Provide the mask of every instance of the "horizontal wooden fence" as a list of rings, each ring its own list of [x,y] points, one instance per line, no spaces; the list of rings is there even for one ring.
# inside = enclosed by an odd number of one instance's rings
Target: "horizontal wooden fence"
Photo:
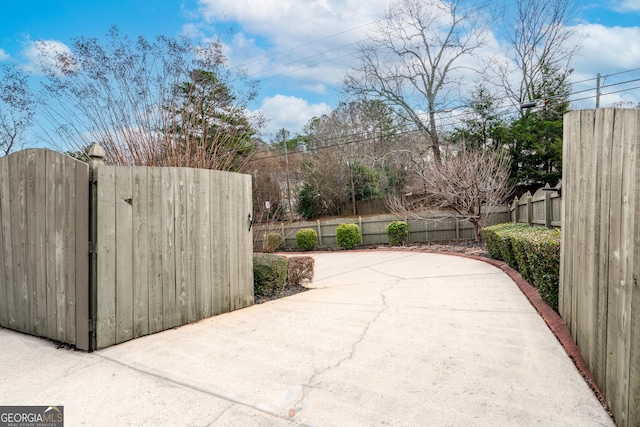
[[[562,230],[561,265],[559,310],[590,369],[599,388],[610,407],[618,426],[640,426],[640,289],[638,282],[640,275],[640,163],[640,109],[599,109],[567,113],[564,118],[563,165],[563,182],[564,222]]]
[[[295,249],[296,245],[295,240],[296,233],[303,228],[310,228],[316,231],[319,239],[318,243],[319,247],[338,247],[336,240],[336,228],[343,223],[354,223],[359,225],[364,245],[389,244],[386,229],[392,221],[402,220],[404,219],[392,214],[367,217],[348,217],[328,220],[306,221],[291,223],[277,223],[269,225],[256,226],[254,247],[259,251],[262,246],[263,238],[266,232],[278,232],[284,237],[284,247],[288,249]],[[409,232],[409,243],[475,239],[473,226],[469,221],[450,219],[444,219],[437,221],[426,221],[408,220]],[[509,221],[509,215],[506,208],[497,211],[491,215],[489,224],[495,224]]]
[[[0,160],[0,326],[68,343],[85,350],[101,348],[253,304],[252,237],[248,216],[252,211],[251,176],[199,169],[107,166],[100,161],[100,149],[91,149],[95,156],[88,165],[57,152],[35,149],[12,154]]]
[[[512,222],[543,226],[549,228],[562,226],[562,214],[561,181],[554,187],[550,187],[548,184],[543,188],[538,189],[533,196],[528,192],[519,198],[516,197],[511,204],[509,210],[510,217]]]

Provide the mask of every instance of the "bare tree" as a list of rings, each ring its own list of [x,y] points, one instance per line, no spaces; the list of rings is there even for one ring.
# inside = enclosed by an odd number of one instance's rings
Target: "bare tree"
[[[449,107],[459,97],[454,93],[458,87],[463,69],[468,68],[469,58],[482,45],[487,34],[486,28],[480,22],[477,8],[466,7],[461,0],[445,1],[397,0],[390,7],[374,33],[367,42],[360,45],[360,63],[347,74],[343,82],[344,88],[347,93],[361,97],[379,99],[396,108],[403,119],[412,124],[430,141],[430,147],[436,162],[440,163],[440,140],[436,115]]]
[[[243,169],[254,147],[253,136],[261,124],[261,117],[248,115],[245,107],[256,95],[255,82],[243,81],[243,75],[233,75],[227,67],[222,42],[195,46],[189,39],[160,36],[154,39],[138,38],[132,41],[113,26],[104,43],[92,38],[81,37],[73,41],[70,53],[56,51],[54,46],[45,42],[39,42],[42,68],[46,74],[45,92],[48,104],[44,115],[46,122],[40,126],[48,140],[55,146],[67,145],[66,149],[79,150],[94,142],[100,142],[106,151],[106,161],[110,163],[164,166],[182,166],[229,170]],[[247,83],[242,90],[234,89],[230,84],[234,80]]]
[[[23,142],[23,136],[27,129],[32,125],[34,117],[36,104],[34,96],[29,87],[28,78],[26,74],[8,63],[0,65],[0,156],[8,155],[18,145]]]
[[[474,225],[475,241],[481,241],[481,229],[489,218],[493,207],[502,206],[510,195],[512,190],[509,184],[510,160],[508,153],[496,150],[466,150],[456,154],[443,157],[441,165],[437,166],[434,159],[416,159],[414,173],[417,195],[412,198],[393,197],[387,202],[391,210],[404,216],[421,220],[434,220],[448,218],[456,218],[470,221]]]
[[[578,49],[578,45],[571,42],[575,32],[568,24],[577,6],[577,0],[517,0],[509,3],[504,13],[504,30],[511,48],[509,61],[497,66],[501,83],[513,103],[519,105],[527,101],[533,101],[549,95],[539,93],[549,73],[567,75],[571,73],[570,64]]]

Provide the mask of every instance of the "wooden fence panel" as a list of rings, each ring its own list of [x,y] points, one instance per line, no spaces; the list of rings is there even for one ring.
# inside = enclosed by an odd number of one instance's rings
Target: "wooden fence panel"
[[[560,311],[611,409],[619,426],[639,425],[640,377],[638,369],[640,358],[639,289],[637,283],[640,234],[640,198],[637,193],[640,189],[637,157],[640,144],[640,110],[601,109],[594,111],[571,112],[565,116],[563,182],[564,220],[562,234],[560,294],[561,298]]]
[[[87,165],[62,154],[42,149],[29,149],[0,158],[0,251],[2,255],[0,278],[0,326],[76,345],[80,348],[88,348],[88,271],[86,266],[88,259],[88,170]]]
[[[224,172],[178,168],[153,168],[98,165],[96,169],[98,196],[97,214],[98,296],[96,346],[101,348],[144,335],[199,320],[213,315],[253,304],[252,262],[251,251],[251,233],[245,225],[247,212],[251,212],[251,184],[249,176]]]

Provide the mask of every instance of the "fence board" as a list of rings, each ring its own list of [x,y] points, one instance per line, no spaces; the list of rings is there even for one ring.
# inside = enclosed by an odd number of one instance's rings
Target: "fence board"
[[[21,157],[15,156],[10,159],[11,176],[10,192],[13,196],[12,203],[11,227],[12,231],[12,246],[14,278],[13,289],[13,293],[14,311],[9,313],[13,319],[13,323],[15,328],[20,331],[27,332],[27,328],[28,320],[30,316],[29,307],[26,300],[27,289],[25,267],[27,261],[25,257],[24,237],[26,233],[25,218],[26,211],[25,188],[25,169]]]
[[[195,176],[194,169],[184,169],[185,173],[186,201],[186,222],[187,226],[186,235],[187,239],[186,246],[187,267],[186,284],[186,303],[187,307],[186,316],[186,323],[194,322],[198,319],[196,315],[197,307],[197,299],[197,287],[208,286],[208,284],[200,283],[196,282],[196,254],[199,249],[198,244],[197,234],[200,230],[195,226],[196,220],[196,213],[201,207],[201,202],[196,200],[196,195]]]
[[[629,327],[631,332],[631,338],[629,348],[629,393],[628,398],[629,418],[629,425],[640,424],[640,286],[639,284],[640,276],[640,198],[636,193],[633,206],[635,217],[633,236],[634,253],[632,259],[632,282],[628,284],[631,289],[631,294]],[[635,174],[635,194],[640,188],[640,175],[638,161],[636,157]],[[634,137],[636,156],[638,156],[638,150],[640,146],[640,131]],[[636,123],[640,123],[640,110],[636,110]]]
[[[163,330],[163,293],[164,289],[163,282],[164,263],[168,261],[164,258],[163,247],[163,233],[164,229],[163,220],[163,214],[164,204],[162,180],[162,169],[158,168],[148,168],[148,184],[149,194],[148,198],[147,225],[149,254],[148,265],[148,274],[149,280],[148,289],[149,333],[154,333]]]
[[[69,332],[71,338],[75,335],[75,344],[77,349],[90,350],[90,334],[89,327],[90,313],[89,244],[89,178],[87,165],[78,161],[74,161],[75,187],[73,204],[67,206],[72,210],[75,206],[74,213],[75,217],[74,226],[75,253],[74,257],[75,269],[75,287],[74,310],[69,310],[68,322],[73,322],[75,316],[75,332]],[[47,156],[51,157],[55,154],[47,151]]]
[[[133,309],[134,301],[133,296],[134,292],[133,288],[138,285],[133,280],[133,272],[134,268],[133,259],[133,200],[131,168],[117,168],[113,167],[115,177],[115,197],[113,201],[115,208],[115,257],[116,298],[115,302],[116,314],[116,342],[122,342],[133,338]]]
[[[575,193],[577,197],[577,212],[578,216],[577,241],[580,248],[590,257],[595,256],[595,233],[593,233],[596,195],[597,181],[593,155],[594,151],[594,134],[595,116],[594,111],[581,111],[581,128],[580,137],[582,142],[579,147],[580,156],[576,160],[581,166],[578,189]],[[573,305],[574,309],[573,313],[576,324],[589,325],[588,327],[577,328],[574,333],[575,341],[584,348],[589,350],[584,353],[584,358],[588,364],[593,359],[592,350],[592,340],[595,335],[594,330],[594,306],[592,302],[596,300],[597,284],[594,280],[596,273],[594,269],[595,263],[581,264],[583,277],[586,279],[582,286],[574,288],[577,303]]]
[[[609,247],[610,224],[609,219],[611,202],[610,198],[611,174],[611,155],[613,143],[613,126],[615,109],[603,109],[596,114],[596,121],[594,142],[600,142],[593,149],[599,159],[598,179],[595,183],[600,192],[599,205],[595,204],[595,221],[600,229],[594,231],[597,235],[598,246],[596,247],[598,255],[592,263],[597,265],[597,275],[594,279],[598,285],[597,299],[594,304],[596,308],[595,329],[595,334],[593,342],[594,350],[593,362],[589,366],[597,384],[604,385],[606,380],[607,348],[608,289],[609,264],[608,259]]]
[[[205,170],[194,170],[195,198],[198,206],[195,210],[195,221],[194,228],[199,231],[196,240],[197,249],[195,255],[195,270],[196,294],[197,305],[195,315],[197,319],[207,318],[213,315],[212,306],[213,290],[215,286],[208,286],[205,284],[213,283],[211,265],[212,257],[210,236],[212,231],[211,216],[211,189],[209,179],[209,172]]]
[[[175,193],[174,186],[176,179],[175,170],[162,168],[162,195],[163,199],[162,214],[162,251],[163,262],[162,266],[163,300],[163,329],[166,329],[178,326],[176,308],[177,303],[176,282],[176,260],[175,237]]]
[[[608,356],[605,391],[607,401],[615,413],[626,413],[626,404],[622,401],[623,391],[621,388],[622,382],[618,380],[624,378],[625,365],[624,360],[623,316],[625,307],[624,300],[624,289],[621,289],[621,281],[625,279],[621,266],[621,260],[623,241],[622,233],[624,227],[621,212],[623,208],[623,173],[612,174],[610,191],[611,195],[611,211],[617,213],[609,216],[610,228],[609,276],[608,280],[609,286],[609,313],[607,337],[607,352]],[[616,119],[614,123],[612,160],[612,170],[623,171],[624,161],[623,150],[624,138],[622,111],[618,110],[616,114]]]
[[[10,231],[9,216],[9,202],[3,196],[8,194],[8,182],[9,180],[7,163],[0,160],[0,326],[8,326],[7,286],[12,282],[8,277],[11,265],[10,256],[10,251],[5,250],[6,237],[5,233]]]
[[[97,321],[96,342],[97,348],[103,348],[117,343],[116,334],[116,252],[116,185],[115,168],[101,168],[97,168],[97,194],[98,206],[97,225],[98,235],[96,241],[96,251],[98,255],[97,272]]]
[[[150,238],[149,215],[148,211],[150,203],[149,195],[150,183],[149,174],[151,168],[132,168],[132,175],[132,243],[133,269],[132,273],[133,295],[133,338],[149,334],[150,316],[150,306],[149,289],[151,280],[149,279],[150,249]]]

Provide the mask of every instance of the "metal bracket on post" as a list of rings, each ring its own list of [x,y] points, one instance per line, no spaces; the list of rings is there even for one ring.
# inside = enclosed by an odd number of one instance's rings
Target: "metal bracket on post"
[[[249,213],[248,216],[248,222],[249,226],[248,227],[248,231],[252,231],[251,230],[253,223],[253,219],[251,213]]]

